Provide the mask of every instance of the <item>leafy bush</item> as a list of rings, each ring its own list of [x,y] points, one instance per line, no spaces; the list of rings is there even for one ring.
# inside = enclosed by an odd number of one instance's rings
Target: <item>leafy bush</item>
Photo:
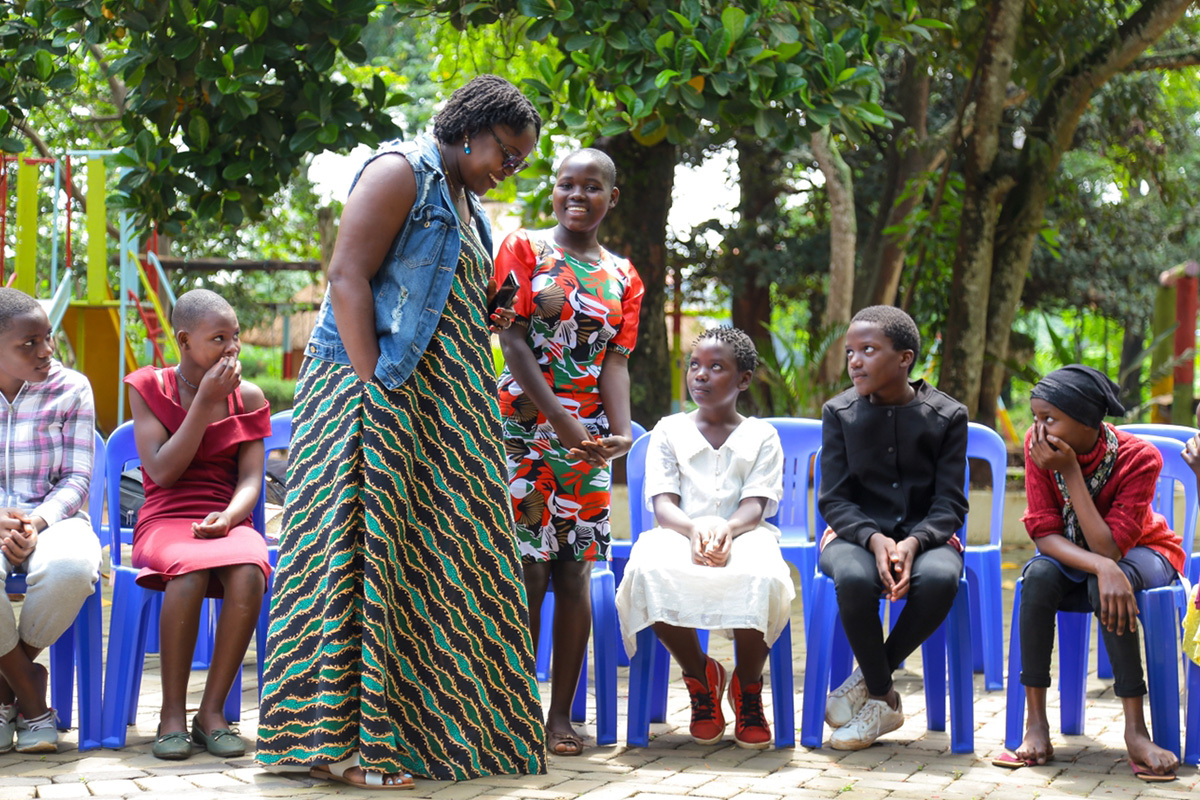
[[[296,383],[296,379],[284,379],[272,377],[262,376],[252,380],[263,392],[270,404],[273,414],[292,407]]]

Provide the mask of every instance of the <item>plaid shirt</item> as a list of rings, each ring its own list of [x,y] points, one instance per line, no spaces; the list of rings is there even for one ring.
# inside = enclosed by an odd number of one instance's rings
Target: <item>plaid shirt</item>
[[[92,388],[86,377],[54,360],[46,381],[25,384],[11,403],[0,394],[0,456],[0,488],[4,490],[3,505],[28,509],[31,515],[43,517],[48,526],[80,514],[86,519],[86,503],[93,469],[95,414]]]

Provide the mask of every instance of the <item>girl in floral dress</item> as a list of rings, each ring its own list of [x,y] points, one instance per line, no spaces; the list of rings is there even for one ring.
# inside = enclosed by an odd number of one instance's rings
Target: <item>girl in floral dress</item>
[[[590,632],[590,574],[592,562],[609,560],[610,460],[627,452],[632,444],[627,359],[636,341],[643,286],[632,264],[598,244],[597,227],[618,199],[613,161],[601,151],[587,148],[568,155],[558,170],[552,202],[558,225],[547,231],[517,231],[506,238],[495,261],[498,285],[511,273],[517,278],[516,322],[500,336],[506,364],[499,383],[512,500],[524,570],[533,638],[537,642],[542,602],[552,579],[556,598],[550,704],[546,719],[548,752],[560,755],[580,755],[584,744],[570,723],[570,710]]]

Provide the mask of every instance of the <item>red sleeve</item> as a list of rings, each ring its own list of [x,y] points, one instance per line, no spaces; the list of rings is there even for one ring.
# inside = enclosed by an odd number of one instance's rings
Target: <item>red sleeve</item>
[[[623,259],[622,273],[626,276],[626,284],[622,299],[622,321],[620,329],[607,345],[608,349],[627,357],[632,353],[637,341],[640,310],[644,293],[644,287],[639,275],[631,263]]]
[[[518,288],[513,307],[518,319],[527,320],[533,315],[533,298],[531,280],[537,260],[526,230],[522,228],[508,235],[502,243],[495,259],[495,280],[499,286],[510,272],[515,274],[518,280]]]
[[[1026,436],[1024,445],[1026,497],[1027,505],[1022,520],[1031,539],[1037,539],[1050,534],[1062,534],[1064,530],[1062,514],[1063,500],[1050,471],[1037,467],[1030,457],[1032,426]]]
[[[1139,544],[1150,527],[1147,523],[1157,486],[1157,480],[1162,468],[1161,454],[1151,445],[1141,442],[1145,446],[1131,446],[1134,442],[1125,442],[1118,452],[1118,460],[1111,479],[1118,481],[1110,509],[1104,516],[1112,534],[1114,542],[1123,554]],[[1128,462],[1122,457],[1126,451],[1129,455]]]

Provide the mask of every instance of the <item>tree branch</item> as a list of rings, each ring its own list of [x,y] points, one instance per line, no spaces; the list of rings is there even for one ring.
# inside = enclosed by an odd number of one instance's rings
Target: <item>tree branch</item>
[[[28,139],[43,158],[58,158],[49,147],[44,140],[23,121],[15,121],[15,128]],[[80,189],[72,181],[66,182],[67,190],[72,198],[79,202],[82,211],[86,213],[87,208],[86,201]],[[116,240],[120,240],[120,234],[117,228],[106,221],[106,227],[109,235]]]
[[[98,45],[88,43],[87,48],[103,73],[109,85],[112,96],[113,103],[117,110],[118,119],[125,110],[125,103],[128,91],[122,80],[113,74],[105,60],[105,53]]]
[[[1200,51],[1194,50],[1184,50],[1168,53],[1164,53],[1148,56],[1144,56],[1133,61],[1125,68],[1125,72],[1181,69],[1200,65]]]

